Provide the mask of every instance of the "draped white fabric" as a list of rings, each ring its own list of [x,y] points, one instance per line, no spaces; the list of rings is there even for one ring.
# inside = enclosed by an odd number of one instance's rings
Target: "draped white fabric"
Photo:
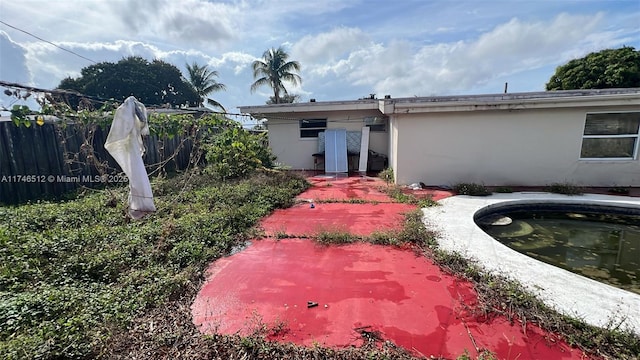
[[[120,166],[129,179],[130,189],[128,202],[129,206],[129,214],[133,219],[138,219],[151,212],[156,211],[150,184],[142,157],[145,151],[141,135],[148,135],[149,131],[145,106],[134,97],[130,96],[117,109],[104,147]]]

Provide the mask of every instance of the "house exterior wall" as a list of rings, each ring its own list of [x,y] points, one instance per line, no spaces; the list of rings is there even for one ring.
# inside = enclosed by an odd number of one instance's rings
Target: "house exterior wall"
[[[316,112],[282,114],[281,116],[272,116],[268,121],[268,134],[270,147],[277,158],[277,162],[295,169],[313,169],[314,165],[313,154],[318,152],[318,138],[300,138],[299,120],[316,118],[327,119],[327,129],[343,128],[349,131],[360,131],[364,125],[364,116],[379,116],[383,115],[377,110],[360,110],[358,111]],[[386,132],[370,132],[370,138],[369,149],[387,155],[389,147],[389,125]]]
[[[640,111],[639,106],[611,106],[607,107],[586,107],[539,109],[463,111],[396,114],[393,122],[392,135],[395,139],[392,160],[397,183],[404,184],[423,182],[428,185],[452,185],[463,182],[481,183],[488,186],[527,186],[546,185],[556,182],[568,182],[576,184],[594,186],[640,186],[640,160],[579,160],[586,114],[592,112]]]

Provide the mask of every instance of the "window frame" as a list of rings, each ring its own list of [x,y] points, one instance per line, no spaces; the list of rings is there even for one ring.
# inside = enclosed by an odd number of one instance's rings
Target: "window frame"
[[[299,139],[317,139],[320,132],[324,132],[327,128],[328,118],[309,118],[307,119],[301,119],[298,121],[299,129]],[[324,126],[303,126],[304,122],[313,122],[317,123],[324,122]],[[311,132],[315,132],[315,136],[303,136],[303,131]],[[318,124],[313,124],[316,125]]]
[[[581,140],[581,145],[580,149],[579,160],[590,161],[630,161],[637,160],[640,144],[640,123],[638,127],[638,131],[634,134],[625,134],[603,135],[585,135],[584,132],[586,131],[588,116],[592,114],[613,114],[636,113],[640,116],[640,111],[603,111],[601,112],[589,112],[585,114],[585,118]],[[634,139],[634,146],[631,157],[582,157],[582,151],[585,139],[614,139],[617,138],[629,138]]]

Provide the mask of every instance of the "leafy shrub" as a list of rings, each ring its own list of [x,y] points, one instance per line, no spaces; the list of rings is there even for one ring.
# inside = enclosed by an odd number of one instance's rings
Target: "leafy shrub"
[[[244,177],[260,167],[271,168],[275,160],[266,143],[266,134],[255,135],[247,131],[238,123],[231,121],[226,121],[221,124],[222,130],[214,136],[210,143],[204,145],[205,155],[208,165],[207,171],[218,179],[227,179]]]
[[[491,195],[492,192],[483,185],[474,183],[460,183],[455,185],[454,185],[453,189],[456,193],[460,195],[481,196],[486,196]]]

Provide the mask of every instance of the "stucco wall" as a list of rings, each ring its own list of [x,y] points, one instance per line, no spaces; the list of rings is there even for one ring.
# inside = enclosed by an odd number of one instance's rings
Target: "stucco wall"
[[[273,153],[278,157],[277,161],[294,169],[313,169],[313,159],[312,155],[318,151],[318,138],[301,138],[298,119],[327,118],[327,128],[344,128],[348,131],[360,131],[364,125],[363,120],[364,116],[381,116],[380,112],[376,110],[366,110],[364,111],[349,111],[330,113],[306,113],[286,114],[287,119],[279,119],[275,116],[268,120],[268,127],[269,143]],[[371,132],[369,149],[387,155],[389,146],[388,133],[388,125],[386,132]]]
[[[546,185],[556,182],[570,182],[576,184],[595,186],[640,186],[640,163],[637,159],[632,161],[595,161],[579,160],[586,113],[592,111],[621,111],[640,110],[636,107],[620,106],[607,108],[593,108],[475,111],[405,114],[396,114],[397,140],[393,163],[397,184],[420,182],[430,185],[452,185],[462,182],[473,182],[493,186],[505,185],[518,186]]]

